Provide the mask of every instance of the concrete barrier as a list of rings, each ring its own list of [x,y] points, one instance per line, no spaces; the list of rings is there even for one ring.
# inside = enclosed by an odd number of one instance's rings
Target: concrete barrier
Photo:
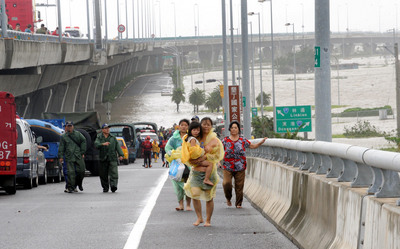
[[[65,58],[63,62],[64,63],[83,61],[91,59],[91,53],[90,44],[77,44],[65,43],[66,47],[66,51]]]
[[[352,188],[350,182],[340,182],[335,178],[326,178],[325,175],[320,175],[289,166],[282,163],[258,157],[247,157],[248,163],[244,192],[249,201],[300,247],[316,249],[325,248],[394,248],[400,248],[400,207],[396,206],[396,198],[377,198],[371,195],[367,195],[367,188]]]

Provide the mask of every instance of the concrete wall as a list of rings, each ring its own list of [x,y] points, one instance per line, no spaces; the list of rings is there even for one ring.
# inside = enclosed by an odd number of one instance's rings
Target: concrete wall
[[[384,199],[366,195],[367,188],[351,188],[349,183],[338,182],[335,178],[327,178],[323,175],[318,175],[276,162],[269,161],[265,159],[248,157],[248,166],[244,191],[247,198],[268,218],[276,224],[278,228],[302,248],[313,248],[317,249],[324,248],[365,248],[400,248],[400,207],[396,206],[396,198],[390,198]]]
[[[2,39],[0,42],[0,69],[16,69],[33,67],[73,62],[85,61],[91,59],[91,44],[75,44],[67,43],[45,42],[29,41],[6,39]]]

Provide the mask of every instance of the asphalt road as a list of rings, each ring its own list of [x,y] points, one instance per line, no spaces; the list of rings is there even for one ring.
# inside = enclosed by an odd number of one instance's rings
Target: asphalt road
[[[1,212],[0,225],[0,249],[31,248],[113,248],[137,248],[128,242],[128,238],[136,240],[139,248],[206,248],[210,247],[219,248],[297,248],[245,200],[243,209],[228,208],[224,200],[221,183],[219,183],[212,223],[212,227],[194,227],[192,224],[196,219],[194,211],[175,212],[177,203],[171,182],[166,178],[167,170],[161,167],[161,163],[155,163],[153,168],[148,169],[142,168],[142,159],[138,159],[135,163],[125,166],[119,166],[119,185],[116,193],[103,193],[98,177],[85,177],[84,182],[84,191],[71,194],[64,193],[64,183],[42,185],[31,190],[18,189],[16,195],[10,196],[0,191],[0,208]],[[156,191],[158,185],[162,188],[158,196]],[[155,206],[151,207],[153,195]]]

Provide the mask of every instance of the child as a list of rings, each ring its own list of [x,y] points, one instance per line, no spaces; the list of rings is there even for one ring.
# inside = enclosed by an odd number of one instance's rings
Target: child
[[[190,156],[189,160],[190,159],[196,159],[204,155],[205,151],[202,147],[201,149],[198,139],[201,138],[202,133],[201,131],[201,127],[200,123],[196,122],[192,122],[189,126],[188,134],[186,136],[185,140]],[[210,180],[210,176],[213,168],[213,164],[206,160],[201,163],[201,166],[206,166],[205,178],[202,183],[212,186],[214,185]]]
[[[158,159],[159,157],[159,155],[160,149],[158,145],[158,141],[154,140],[153,140],[152,144],[152,148],[155,161],[156,163]]]

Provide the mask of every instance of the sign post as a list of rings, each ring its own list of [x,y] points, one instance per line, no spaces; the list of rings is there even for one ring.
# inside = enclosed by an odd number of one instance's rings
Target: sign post
[[[121,36],[122,39],[122,33],[125,32],[125,26],[122,24],[118,25],[119,38]]]
[[[312,125],[311,106],[309,105],[307,106],[286,106],[276,107],[276,113],[275,113],[277,125],[276,131],[279,133],[294,132],[301,126],[302,126],[299,132],[312,132]]]
[[[229,116],[230,114],[229,122],[236,121],[238,121],[240,124],[240,104],[239,90],[239,86],[235,85],[236,86],[229,86]]]

